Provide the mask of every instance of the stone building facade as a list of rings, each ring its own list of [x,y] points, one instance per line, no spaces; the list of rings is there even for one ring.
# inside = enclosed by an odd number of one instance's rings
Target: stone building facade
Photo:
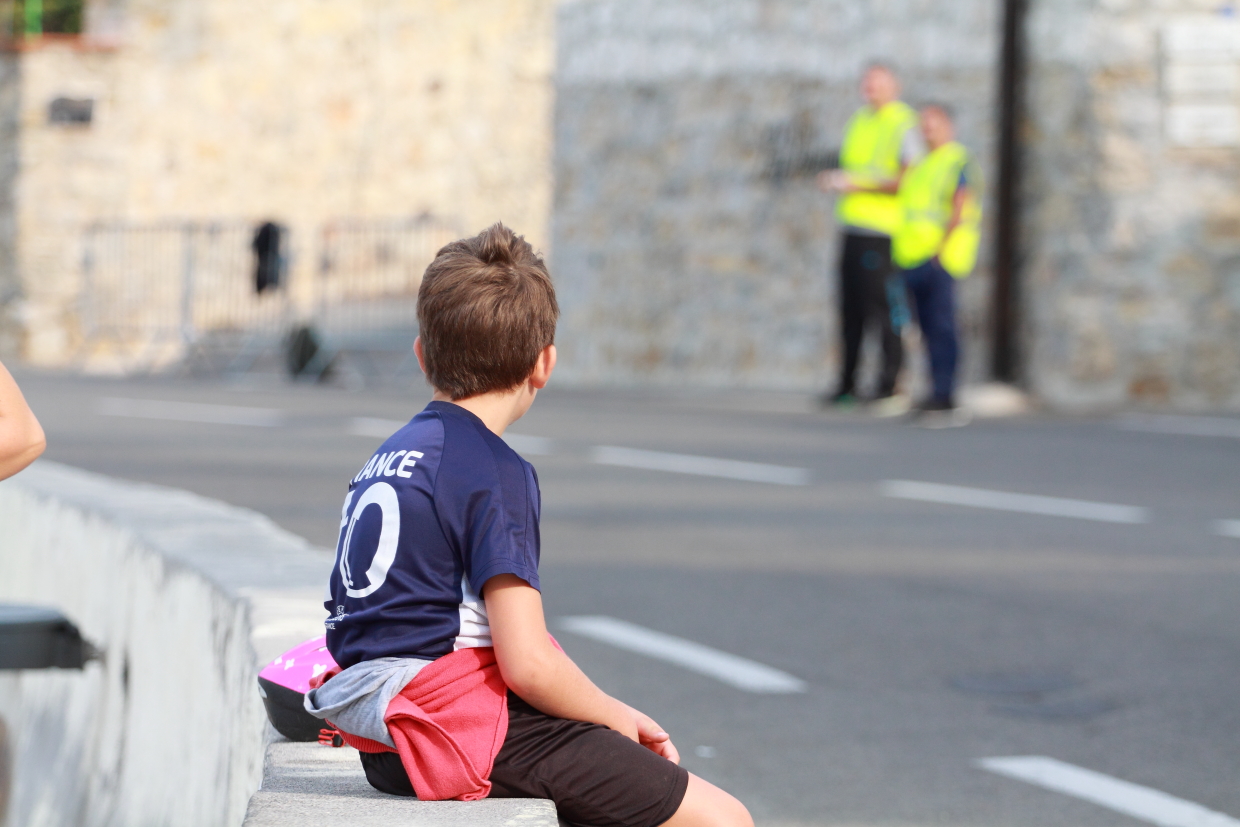
[[[259,5],[241,0],[90,0],[82,37],[48,37],[15,44],[0,63],[0,278],[5,352],[45,365],[67,364],[81,345],[82,229],[95,222],[279,221],[291,227],[293,284],[312,278],[320,226],[335,219],[434,215],[465,231],[502,219],[545,247],[551,194],[550,145],[554,0],[270,0]],[[64,122],[51,112],[54,100],[91,102],[90,123]]]
[[[957,110],[960,136],[987,172],[986,205],[993,220],[1002,3],[992,0],[933,3],[922,0],[578,0],[561,5],[558,15],[554,251],[565,313],[561,336],[564,372],[582,381],[685,383],[819,390],[832,383],[837,357],[833,267],[838,253],[830,200],[815,190],[812,179],[857,103],[856,80],[865,62],[881,58],[902,72],[907,100],[949,102]],[[1026,61],[1019,204],[1019,349],[1022,383],[1053,408],[1080,411],[1146,404],[1192,410],[1240,410],[1240,37],[1237,19],[1211,0],[1030,0],[1025,30]],[[979,270],[962,287],[966,378],[988,376],[993,232],[986,232]]]
[[[84,228],[100,223],[281,221],[292,229],[292,285],[312,284],[321,259],[322,227],[339,220],[431,216],[465,233],[501,218],[550,251],[563,305],[561,382],[660,383],[820,390],[832,384],[837,360],[834,265],[839,251],[831,201],[812,185],[857,101],[856,78],[867,61],[881,58],[903,73],[907,100],[950,102],[957,112],[960,134],[984,169],[988,215],[982,261],[961,291],[966,379],[983,379],[989,372],[1001,0],[443,0],[272,0],[259,8],[239,0],[87,0],[85,36],[25,40],[0,54],[0,353],[45,365],[82,364]],[[1019,212],[1019,352],[1022,383],[1051,406],[1072,411],[1146,405],[1192,410],[1240,410],[1240,21],[1223,0],[1028,0]]]
[[[1240,410],[1240,23],[1228,5],[1206,0],[1039,0],[1032,4],[1028,27],[1029,66],[1023,225],[1025,361],[1029,385],[1058,407],[1084,409],[1136,405],[1197,410]]]

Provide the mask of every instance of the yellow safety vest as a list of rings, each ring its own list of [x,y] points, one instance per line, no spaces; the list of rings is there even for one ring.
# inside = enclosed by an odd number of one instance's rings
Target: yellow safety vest
[[[893,236],[892,259],[902,269],[912,269],[925,263],[937,254],[942,267],[955,278],[966,278],[975,266],[979,247],[981,210],[980,203],[976,195],[981,189],[978,174],[972,165],[967,150],[958,142],[950,142],[937,148],[906,172],[901,182],[898,198],[903,211],[903,223]],[[961,174],[968,168],[968,193],[959,222],[944,242],[944,233],[953,213],[953,201]]]
[[[901,147],[905,134],[917,124],[917,113],[903,102],[895,101],[875,110],[867,105],[858,110],[847,124],[840,154],[840,166],[854,182],[863,185],[878,185],[896,180],[901,170]],[[897,230],[901,222],[901,212],[896,194],[867,192],[846,193],[837,201],[836,216],[841,224],[869,229],[890,235]]]

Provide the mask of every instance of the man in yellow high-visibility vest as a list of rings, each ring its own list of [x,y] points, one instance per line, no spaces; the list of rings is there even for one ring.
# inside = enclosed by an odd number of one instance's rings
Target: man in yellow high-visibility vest
[[[896,192],[905,170],[919,159],[923,151],[915,111],[899,99],[900,85],[892,69],[882,64],[870,64],[862,78],[861,91],[866,103],[849,119],[840,152],[839,169],[825,171],[818,176],[818,186],[826,192],[840,193],[835,212],[843,232],[839,272],[839,305],[842,343],[841,366],[838,385],[822,397],[823,404],[848,405],[857,402],[856,373],[865,329],[872,324],[880,329],[883,357],[875,395],[878,413],[902,413],[908,406],[896,407],[904,398],[893,395],[903,356],[902,342],[892,323],[887,297],[887,282],[891,269],[891,239],[902,219]]]
[[[899,269],[913,303],[929,359],[933,386],[931,394],[917,406],[922,413],[955,411],[954,395],[959,346],[956,317],[955,281],[969,276],[976,262],[979,240],[981,178],[966,148],[956,141],[952,115],[944,104],[925,105],[920,112],[920,127],[930,152],[904,175],[898,193],[904,219],[893,238],[893,260]]]

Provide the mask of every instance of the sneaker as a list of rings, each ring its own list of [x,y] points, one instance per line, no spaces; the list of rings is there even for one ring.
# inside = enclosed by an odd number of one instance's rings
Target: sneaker
[[[907,395],[894,393],[887,396],[876,398],[870,404],[869,410],[872,415],[879,418],[891,418],[905,415],[911,410],[911,401]]]
[[[858,404],[858,400],[855,394],[850,391],[839,391],[834,393],[828,392],[819,396],[818,401],[821,407],[828,408],[832,407],[837,408],[850,408],[854,407]]]
[[[914,417],[917,424],[925,428],[936,429],[962,427],[970,423],[972,418],[972,413],[968,409],[955,407],[950,400],[932,399],[926,401],[919,405],[914,413]]]
[[[917,405],[916,410],[917,413],[939,412],[955,410],[954,402],[950,399],[945,399],[934,397],[930,397]]]

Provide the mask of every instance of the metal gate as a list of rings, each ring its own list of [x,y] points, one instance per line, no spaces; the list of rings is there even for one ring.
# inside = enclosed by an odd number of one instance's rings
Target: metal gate
[[[417,330],[416,301],[422,274],[441,246],[461,236],[455,223],[427,216],[407,219],[345,219],[325,223],[318,234],[317,272],[290,291],[287,232],[283,237],[281,275],[276,286],[265,286],[271,268],[260,271],[254,247],[259,224],[241,221],[95,224],[86,228],[82,236],[81,346],[78,361],[128,372],[152,370],[191,360],[213,371],[248,371],[260,356],[282,356],[289,333],[299,325],[309,325],[318,348],[305,372],[320,373],[337,357],[346,353],[362,373],[384,372],[370,369],[386,354],[408,355]]]
[[[258,291],[253,240],[257,225],[247,222],[189,222],[144,225],[101,224],[88,227],[83,234],[83,285],[80,312],[83,360],[112,363],[124,371],[147,370],[171,364],[196,352],[214,349],[240,368],[258,352],[277,346],[292,322],[286,277],[277,285]]]
[[[320,373],[335,359],[344,354],[364,374],[377,375],[394,370],[399,373],[409,364],[413,341],[417,334],[417,295],[423,273],[441,247],[460,237],[459,227],[453,222],[428,216],[405,219],[342,219],[325,224],[321,231],[315,310],[312,321],[318,350],[305,368],[306,373]],[[387,371],[379,364],[385,359],[396,364]]]

